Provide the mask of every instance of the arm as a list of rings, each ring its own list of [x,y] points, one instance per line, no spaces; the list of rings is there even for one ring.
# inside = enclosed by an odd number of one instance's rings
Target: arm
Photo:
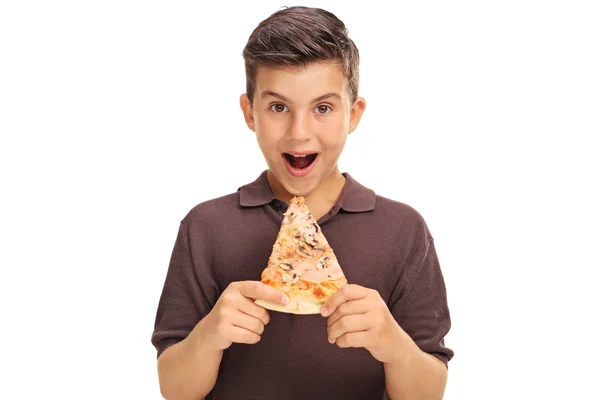
[[[158,360],[158,370],[161,393],[166,400],[200,400],[212,390],[216,383],[223,352],[234,343],[256,344],[270,319],[266,309],[255,304],[253,299],[261,299],[276,303],[286,304],[289,300],[286,295],[276,289],[256,281],[232,282],[223,293],[209,314],[198,323],[186,338],[163,351]]]
[[[432,237],[428,237],[418,257],[419,262],[414,263],[397,287],[396,300],[392,305],[390,311],[397,323],[399,333],[396,347],[400,349],[398,354],[405,354],[405,357],[384,364],[388,394],[392,400],[416,399],[430,400],[443,398],[448,373],[447,362],[453,357],[453,351],[444,346],[444,337],[450,328],[450,320],[444,281]]]
[[[392,400],[435,400],[442,399],[445,389],[447,374],[446,362],[453,357],[453,352],[444,346],[443,338],[450,329],[450,321],[446,297],[446,290],[432,240],[427,242],[426,246],[421,249],[407,273],[403,275],[398,283],[389,308],[377,291],[352,284],[344,286],[332,296],[322,309],[322,315],[327,317],[329,343],[335,343],[340,347],[364,347],[379,361],[384,364],[387,391]],[[439,355],[439,359],[431,354]]]
[[[198,333],[205,321],[203,318],[186,339],[167,348],[158,359],[158,372],[161,394],[165,399],[198,400],[204,398],[212,389],[216,383],[218,370],[222,359],[223,351],[212,347],[201,340]]]
[[[434,356],[420,350],[414,342],[405,332],[400,329],[401,333],[401,338],[398,344],[399,349],[398,353],[406,355],[402,358],[391,362],[384,363],[384,367],[386,380],[386,389],[391,400],[402,400],[406,399],[425,400],[442,400],[445,389],[447,377],[447,369],[443,362]]]
[[[328,318],[328,340],[342,348],[352,347],[357,348],[364,347],[379,361],[383,363],[386,381],[386,388],[391,400],[441,400],[445,389],[447,371],[446,366],[435,357],[422,351],[407,333],[399,325],[377,291],[353,284],[340,288],[328,301],[322,310],[322,315]]]
[[[157,368],[161,394],[167,399],[201,399],[211,390],[216,381],[216,375],[220,364],[222,353],[207,348],[200,339],[199,331],[218,299],[216,285],[208,267],[202,263],[195,266],[193,251],[189,243],[188,226],[184,220],[180,225],[156,315],[155,329],[152,336],[152,342],[158,351]],[[196,259],[204,261],[204,246],[195,246]]]

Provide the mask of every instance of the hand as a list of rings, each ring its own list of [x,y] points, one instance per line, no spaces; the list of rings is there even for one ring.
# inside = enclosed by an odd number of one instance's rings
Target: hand
[[[262,299],[276,303],[285,304],[289,302],[289,298],[279,290],[257,281],[232,282],[221,295],[211,312],[198,324],[199,330],[198,334],[202,343],[220,350],[225,350],[234,343],[254,344],[258,342],[265,326],[269,323],[270,318],[266,309],[253,303],[255,299]]]
[[[402,352],[400,348],[402,344],[403,332],[391,314],[387,306],[377,291],[357,285],[346,285],[339,289],[326,303],[322,309],[322,315],[328,318],[327,325],[329,343],[335,343],[342,348],[352,347],[357,348],[366,348],[378,361],[386,363],[398,360]]]

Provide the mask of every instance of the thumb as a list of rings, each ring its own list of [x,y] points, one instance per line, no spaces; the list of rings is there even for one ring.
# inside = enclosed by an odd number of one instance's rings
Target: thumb
[[[264,300],[285,305],[289,303],[289,297],[283,292],[261,282],[257,281],[246,281],[241,283],[239,290],[243,296],[257,300],[258,299]]]

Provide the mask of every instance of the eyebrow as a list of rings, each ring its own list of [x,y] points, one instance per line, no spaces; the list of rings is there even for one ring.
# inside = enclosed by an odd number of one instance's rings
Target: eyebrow
[[[290,100],[284,96],[276,92],[269,90],[267,90],[263,92],[262,91],[261,98],[272,97],[274,97],[279,99],[285,102],[290,102]],[[316,103],[324,100],[330,98],[335,98],[341,101],[341,97],[338,93],[330,92],[316,98],[312,100],[312,103]]]

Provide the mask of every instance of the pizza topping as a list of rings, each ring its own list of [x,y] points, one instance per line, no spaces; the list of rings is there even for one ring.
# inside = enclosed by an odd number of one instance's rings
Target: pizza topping
[[[283,273],[282,276],[282,280],[284,284],[290,284],[292,280],[293,279],[291,275],[287,273]]]
[[[306,259],[300,260],[295,264],[294,272],[301,276],[306,273],[306,272],[315,268],[315,265],[314,261],[304,258]]]
[[[312,247],[316,247],[319,244],[314,234],[310,233],[306,233],[304,237],[305,240],[307,244],[308,244]]]
[[[294,275],[291,275],[287,273],[283,273],[282,276],[282,280],[284,284],[289,286],[290,285],[294,284],[299,281],[299,276],[295,273],[292,274]]]
[[[328,266],[332,264],[332,261],[330,257],[328,256],[323,256],[319,261],[323,262],[324,264]]]
[[[337,286],[345,277],[334,254],[316,220],[307,210],[302,199],[292,199],[283,220],[279,236],[280,240],[277,244],[271,256],[271,264],[274,269],[275,281],[288,288],[297,286],[301,279],[301,285],[304,289],[307,283],[314,284],[308,288],[319,288],[321,283],[332,280]]]
[[[309,224],[304,227],[304,231],[305,230],[307,234],[313,234],[317,232],[318,230],[314,221],[309,221]]]
[[[292,270],[294,269],[292,264],[289,262],[281,262],[279,265],[282,269],[287,271],[288,270]]]
[[[310,247],[304,242],[300,242],[296,250],[297,253],[302,256],[307,258],[311,258],[312,256],[312,251]]]
[[[344,277],[342,270],[338,265],[334,265],[324,269],[323,270],[313,269],[307,271],[300,276],[303,281],[314,283],[321,283],[328,280],[335,280]]]
[[[325,281],[338,279],[344,276],[339,264],[332,258],[325,259],[325,257],[321,257],[317,263],[314,259],[305,258],[295,261],[293,270],[284,272],[284,274],[292,275],[292,281],[296,282],[294,277],[298,276],[302,281],[314,283],[321,283]]]
[[[317,263],[317,269],[321,270],[325,268],[329,268],[332,264],[330,257],[326,256],[322,256]]]

